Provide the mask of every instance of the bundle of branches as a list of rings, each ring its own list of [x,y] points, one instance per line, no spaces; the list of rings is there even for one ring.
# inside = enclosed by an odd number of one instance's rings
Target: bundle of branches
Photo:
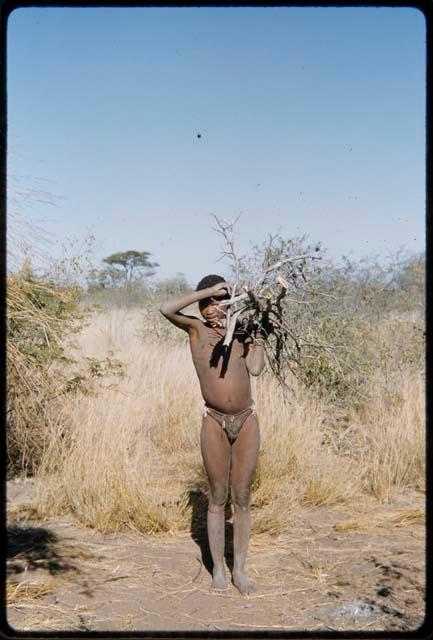
[[[316,372],[325,366],[332,372],[336,372],[341,379],[346,379],[347,360],[343,356],[344,345],[337,345],[323,340],[323,336],[314,331],[314,318],[319,308],[335,305],[338,298],[321,285],[320,245],[306,251],[298,251],[304,247],[302,242],[289,241],[283,242],[276,236],[271,236],[262,251],[256,250],[254,256],[238,256],[235,249],[234,228],[238,218],[231,222],[215,217],[216,223],[215,230],[223,236],[225,247],[221,256],[229,259],[233,276],[230,299],[219,304],[226,309],[226,333],[224,344],[230,346],[236,326],[241,324],[246,331],[254,335],[258,332],[265,338],[265,351],[269,367],[285,390],[291,389],[287,382],[287,374],[290,373],[306,382],[312,367]]]

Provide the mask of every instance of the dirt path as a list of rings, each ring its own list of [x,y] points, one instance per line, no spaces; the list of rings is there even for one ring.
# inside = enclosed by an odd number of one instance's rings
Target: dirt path
[[[258,587],[254,595],[243,598],[231,584],[226,595],[210,594],[209,559],[205,541],[194,541],[189,533],[152,537],[134,533],[105,535],[80,526],[70,518],[55,518],[42,521],[33,519],[31,503],[32,483],[8,484],[8,525],[10,541],[8,555],[8,622],[16,630],[203,630],[365,630],[415,629],[421,625],[424,617],[424,522],[422,516],[424,497],[417,493],[407,493],[390,505],[380,505],[376,502],[357,506],[357,510],[317,508],[292,514],[287,532],[277,537],[252,536],[248,568]],[[231,532],[228,522],[228,540]]]

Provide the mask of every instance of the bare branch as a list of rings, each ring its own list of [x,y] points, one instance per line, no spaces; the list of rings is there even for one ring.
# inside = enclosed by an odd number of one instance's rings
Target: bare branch
[[[311,366],[321,372],[328,362],[341,379],[349,384],[346,374],[347,360],[343,346],[330,344],[329,335],[318,330],[317,313],[327,304],[327,318],[332,318],[334,300],[341,300],[334,293],[321,290],[315,265],[323,257],[303,250],[301,244],[294,242],[277,244],[278,235],[270,235],[267,245],[249,260],[254,267],[250,270],[244,261],[246,256],[237,256],[234,238],[234,227],[240,216],[231,222],[214,216],[216,223],[215,229],[225,241],[222,256],[230,260],[233,277],[229,300],[220,301],[219,305],[226,315],[226,333],[223,344],[226,348],[231,344],[238,322],[252,335],[258,329],[265,338],[265,354],[270,369],[285,391],[290,390],[286,378],[289,373],[299,378],[308,377]],[[291,250],[296,255],[286,255]]]

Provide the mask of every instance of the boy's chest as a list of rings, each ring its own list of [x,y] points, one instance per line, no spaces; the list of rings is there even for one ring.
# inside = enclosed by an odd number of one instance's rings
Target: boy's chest
[[[233,365],[241,360],[244,361],[247,349],[243,336],[235,336],[231,343],[228,347],[223,345],[224,336],[209,334],[203,334],[190,342],[192,357],[195,364],[210,367],[216,367],[223,361]]]

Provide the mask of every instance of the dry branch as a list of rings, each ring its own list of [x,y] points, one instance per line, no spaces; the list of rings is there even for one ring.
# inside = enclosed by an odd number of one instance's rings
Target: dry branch
[[[239,257],[236,251],[234,239],[234,227],[238,218],[231,222],[214,216],[216,223],[215,230],[222,236],[225,245],[221,257],[229,259],[233,276],[229,299],[220,302],[220,307],[224,309],[226,314],[226,333],[223,345],[229,347],[237,325],[241,325],[254,339],[258,335],[265,338],[265,351],[270,369],[281,384],[287,389],[286,378],[287,371],[299,377],[312,362],[318,370],[321,366],[324,357],[344,380],[344,371],[338,355],[333,345],[313,334],[308,322],[308,314],[314,313],[314,309],[325,299],[331,304],[334,296],[328,292],[322,292],[314,279],[315,265],[322,259],[320,255],[307,251],[295,252],[295,255],[276,256],[273,246],[276,236],[270,236],[269,241],[263,252],[261,265],[254,271],[247,268],[244,263],[245,256]],[[301,328],[293,320],[294,316],[298,317],[306,316]]]

